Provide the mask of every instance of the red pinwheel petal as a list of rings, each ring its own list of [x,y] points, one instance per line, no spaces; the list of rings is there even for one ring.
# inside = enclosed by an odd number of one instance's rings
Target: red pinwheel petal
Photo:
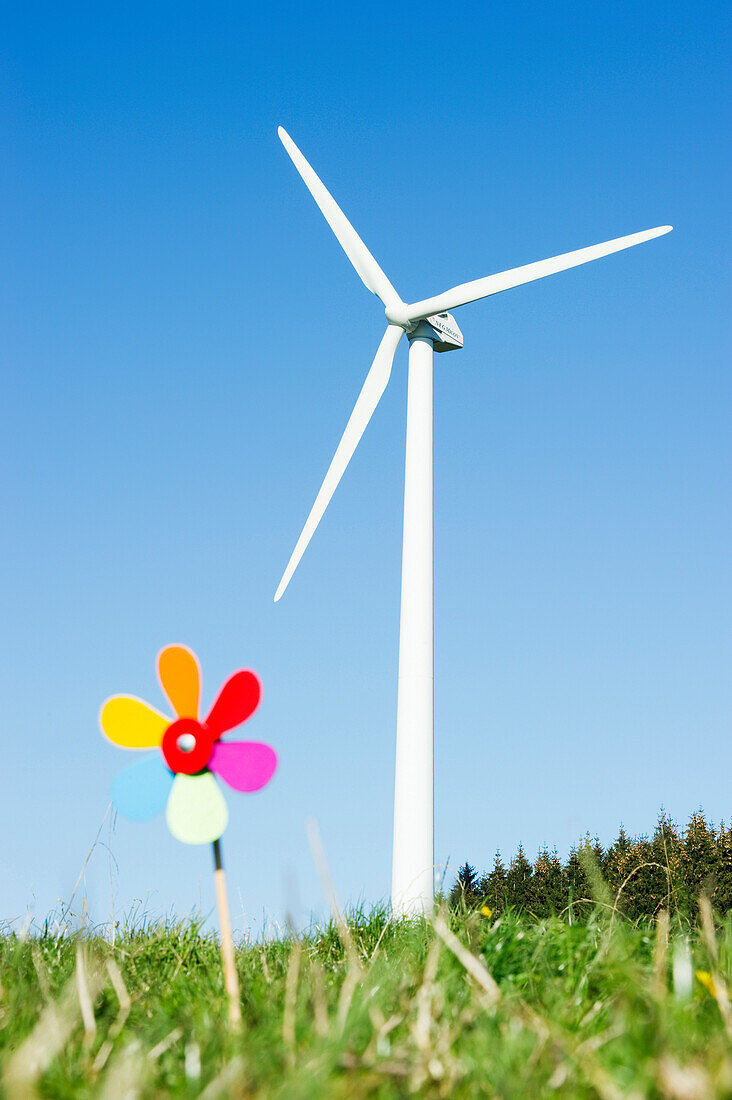
[[[277,754],[268,744],[253,742],[230,742],[218,741],[214,746],[208,767],[233,788],[244,793],[258,790],[267,784],[274,774],[277,764]]]
[[[216,738],[246,721],[257,708],[261,695],[261,684],[256,674],[249,670],[239,670],[224,683],[205,721],[206,726]]]

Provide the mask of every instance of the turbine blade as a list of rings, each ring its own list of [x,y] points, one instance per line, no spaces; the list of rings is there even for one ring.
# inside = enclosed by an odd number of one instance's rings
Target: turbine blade
[[[325,510],[388,383],[397,346],[404,331],[399,326],[389,325],[386,330],[327,473],[277,589],[274,599],[275,603],[281,598]]]
[[[382,300],[385,306],[400,302],[398,294],[381,268],[306,159],[284,129],[279,126],[278,134],[286,150],[354,268],[368,289]]]
[[[433,314],[439,314],[510,288],[577,266],[658,237],[671,231],[672,226],[663,226],[608,241],[462,284],[432,298],[408,305],[407,310],[410,321],[415,321]]]

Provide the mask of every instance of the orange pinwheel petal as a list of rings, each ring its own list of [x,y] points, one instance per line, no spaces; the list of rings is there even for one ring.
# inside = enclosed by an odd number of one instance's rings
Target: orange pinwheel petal
[[[136,697],[119,695],[111,697],[104,703],[100,712],[100,726],[109,740],[123,747],[135,749],[152,748],[159,746],[165,731],[171,723],[171,719],[166,717]]]
[[[171,645],[160,651],[157,661],[158,676],[164,691],[178,716],[197,719],[200,688],[200,669],[196,655],[187,647],[180,645]]]

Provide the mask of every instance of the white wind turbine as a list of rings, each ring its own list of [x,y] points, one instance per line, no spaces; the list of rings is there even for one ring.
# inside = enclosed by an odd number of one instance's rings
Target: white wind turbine
[[[398,915],[426,912],[433,904],[434,876],[433,777],[433,352],[463,347],[462,334],[447,311],[491,295],[639,244],[671,231],[671,225],[654,228],[461,284],[433,297],[406,305],[290,136],[280,127],[279,138],[364,285],[383,302],[388,325],[334,456],[273,599],[280,600],[387,385],[397,345],[405,332],[410,342],[409,359],[397,721],[392,889],[392,906]]]

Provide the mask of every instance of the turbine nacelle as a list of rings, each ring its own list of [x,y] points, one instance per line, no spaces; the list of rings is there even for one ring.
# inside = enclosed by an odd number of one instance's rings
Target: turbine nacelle
[[[464,343],[463,335],[453,316],[449,313],[444,312],[439,314],[430,315],[419,323],[426,325],[431,329],[433,345],[435,352],[444,352],[461,349]]]
[[[419,329],[431,328],[434,347],[435,352],[443,352],[463,348],[463,335],[453,316],[446,312],[434,313],[427,316],[413,317],[413,308],[401,301],[395,304],[390,304],[385,307],[385,315],[390,325],[401,328],[410,339],[415,337]]]

